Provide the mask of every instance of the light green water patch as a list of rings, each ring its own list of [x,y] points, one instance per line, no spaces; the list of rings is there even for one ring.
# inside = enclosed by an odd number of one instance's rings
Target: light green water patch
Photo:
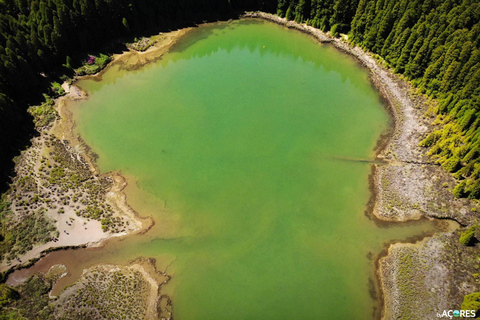
[[[368,74],[351,58],[328,46],[321,45],[307,35],[262,21],[243,20],[200,27],[188,34],[159,61],[136,71],[127,72],[114,66],[107,71],[100,82],[82,81],[78,85],[90,92],[90,99],[73,108],[80,134],[99,156],[98,163],[102,171],[118,170],[138,180],[139,188],[129,187],[128,197],[136,210],[156,218],[156,225],[147,235],[130,238],[104,254],[104,260],[124,260],[142,255],[158,258],[159,264],[174,276],[165,289],[173,298],[175,319],[371,319],[375,301],[370,297],[368,283],[374,275],[374,262],[366,257],[370,253],[379,254],[385,242],[404,239],[434,230],[434,225],[426,222],[380,228],[364,214],[369,197],[368,178],[371,168],[368,163],[335,159],[374,159],[373,149],[379,137],[389,126],[388,116],[368,78]]]

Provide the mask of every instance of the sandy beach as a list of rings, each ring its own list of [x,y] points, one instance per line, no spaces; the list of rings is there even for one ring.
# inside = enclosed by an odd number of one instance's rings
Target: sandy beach
[[[96,166],[95,156],[75,131],[75,124],[68,106],[70,102],[88,99],[88,94],[74,85],[66,83],[61,85],[66,94],[55,101],[55,109],[58,114],[58,119],[50,126],[39,128],[40,135],[32,139],[32,146],[22,152],[16,168],[16,174],[12,190],[18,190],[17,197],[18,201],[14,200],[12,206],[12,211],[19,219],[29,212],[16,204],[31,198],[31,193],[26,198],[19,193],[23,190],[15,185],[26,176],[35,178],[36,193],[44,194],[42,200],[48,204],[45,217],[52,221],[57,231],[48,242],[35,245],[25,253],[11,260],[5,260],[0,263],[0,271],[4,272],[10,269],[22,268],[23,265],[29,265],[54,248],[82,246],[94,247],[99,246],[108,238],[124,236],[148,230],[155,223],[151,217],[142,218],[127,204],[127,200],[123,191],[127,184],[126,180],[120,173],[116,172],[101,174]],[[54,186],[43,187],[46,178],[43,173],[45,161],[54,162],[51,155],[52,141],[61,147],[63,153],[62,157],[68,158],[86,174],[95,183],[109,185],[98,195],[94,195],[92,199],[86,199],[85,203],[93,203],[98,200],[111,208],[112,219],[121,219],[122,226],[115,230],[103,231],[101,221],[78,215],[76,212],[87,206],[83,204],[75,204],[65,205],[65,197],[72,198],[76,194],[83,193],[82,187],[70,189],[66,191]],[[114,56],[108,67],[118,64],[123,68],[130,70],[137,69],[146,64],[160,59],[177,40],[192,29],[187,28],[167,33],[163,33],[152,37],[153,45],[144,52],[139,52],[132,50]],[[80,77],[74,80],[90,78],[100,79],[105,69],[97,74]],[[38,208],[35,204],[32,210]]]

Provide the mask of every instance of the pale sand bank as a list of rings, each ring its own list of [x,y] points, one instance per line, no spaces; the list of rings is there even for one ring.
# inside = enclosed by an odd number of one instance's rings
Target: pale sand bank
[[[60,118],[54,122],[53,126],[39,129],[41,135],[32,140],[32,146],[22,153],[16,172],[18,181],[23,175],[30,175],[32,167],[35,171],[34,177],[38,186],[42,186],[42,174],[38,171],[41,166],[39,161],[41,156],[48,157],[51,152],[51,147],[48,141],[54,137],[64,145],[65,156],[80,166],[85,166],[91,173],[95,182],[104,179],[109,181],[110,185],[97,200],[109,205],[113,211],[113,217],[120,217],[125,224],[121,231],[114,232],[110,231],[104,232],[99,221],[79,216],[74,212],[86,206],[79,205],[75,206],[63,205],[61,198],[65,194],[55,193],[46,188],[44,193],[49,205],[48,209],[45,214],[54,224],[58,232],[58,236],[54,236],[50,242],[35,246],[23,255],[10,261],[1,261],[0,266],[1,272],[18,267],[32,259],[37,259],[43,255],[46,250],[58,247],[73,246],[100,246],[106,239],[148,230],[154,222],[150,217],[142,218],[128,206],[123,190],[127,182],[121,174],[116,172],[101,175],[95,163],[95,156],[75,131],[75,124],[67,105],[72,101],[77,101],[88,98],[88,94],[76,86],[65,83],[61,85],[67,94],[57,99],[55,106]],[[183,29],[151,37],[155,44],[143,53],[131,50],[114,56],[112,62],[103,70],[95,75],[81,77],[75,80],[92,78],[99,79],[106,69],[116,64],[120,64],[122,68],[130,70],[139,68],[144,65],[160,59],[177,40],[188,32],[191,28]],[[12,205],[12,210],[20,220],[23,213],[17,213],[16,207]],[[65,195],[71,196],[80,190],[69,190]],[[28,174],[21,168],[29,163]],[[62,208],[63,212],[59,214],[57,207]]]

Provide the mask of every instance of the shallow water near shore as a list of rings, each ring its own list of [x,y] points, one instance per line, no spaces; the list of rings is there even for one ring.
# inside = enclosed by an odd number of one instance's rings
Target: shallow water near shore
[[[372,319],[373,309],[379,303],[371,297],[369,282],[374,276],[374,261],[370,258],[380,252],[386,242],[424,235],[436,231],[436,226],[428,221],[380,227],[364,214],[370,195],[368,179],[377,141],[391,124],[378,94],[369,82],[368,73],[351,58],[329,46],[321,45],[307,35],[265,21],[243,20],[199,27],[183,38],[161,60],[134,71],[126,71],[114,66],[104,72],[103,81],[83,80],[77,84],[90,93],[89,99],[72,107],[79,133],[98,156],[98,165],[102,173],[117,169],[129,177],[128,201],[137,212],[154,217],[156,224],[147,234],[110,242],[105,248],[93,251],[83,250],[69,256],[70,264],[79,270],[97,262],[125,262],[140,256],[157,258],[158,266],[174,276],[163,291],[172,297],[175,319]]]

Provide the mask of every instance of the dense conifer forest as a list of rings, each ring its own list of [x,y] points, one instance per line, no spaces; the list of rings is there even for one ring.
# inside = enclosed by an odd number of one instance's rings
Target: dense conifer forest
[[[164,0],[32,0],[0,0],[0,179],[3,184],[12,168],[12,157],[17,154],[19,148],[24,148],[33,129],[32,119],[26,111],[29,103],[42,103],[42,91],[52,93],[48,83],[55,79],[59,74],[71,72],[71,67],[89,52],[103,48],[104,44],[120,38],[126,39],[151,32],[166,31],[208,21],[231,18],[248,9],[273,11],[277,3],[272,2],[270,7],[258,0]]]
[[[437,122],[441,124],[441,128],[427,136],[422,145],[429,148],[428,154],[459,180],[453,194],[458,197],[480,198],[480,6],[479,1],[471,0],[346,0],[298,0],[291,1],[279,0],[277,14],[288,19],[306,23],[335,35],[339,33],[348,33],[350,41],[374,53],[380,55],[395,72],[402,74],[414,84],[418,91],[436,99],[438,104],[435,110],[438,114]]]
[[[436,99],[437,121],[442,128],[429,134],[422,143],[433,158],[459,180],[453,194],[459,197],[480,198],[480,3],[473,0],[277,0],[136,0],[0,0],[0,167],[6,168],[32,124],[25,111],[29,103],[37,102],[39,93],[47,87],[49,79],[69,71],[81,53],[97,49],[112,39],[126,38],[148,32],[157,32],[208,20],[233,18],[244,10],[263,10],[299,22],[303,22],[334,34],[345,33],[353,43],[381,56],[393,70],[411,80],[418,91]]]

